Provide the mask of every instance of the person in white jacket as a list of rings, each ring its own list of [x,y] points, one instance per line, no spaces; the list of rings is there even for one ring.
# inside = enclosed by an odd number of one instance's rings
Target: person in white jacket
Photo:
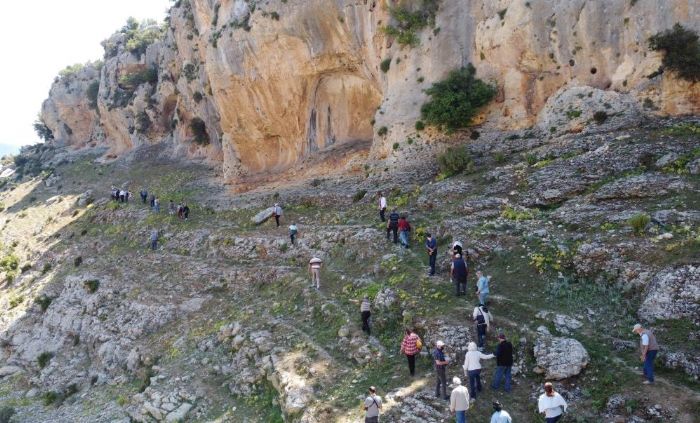
[[[544,386],[545,393],[543,393],[538,400],[538,406],[539,412],[545,414],[545,419],[546,423],[555,423],[559,421],[563,413],[567,408],[567,403],[560,394],[554,391],[552,383],[548,382]]]
[[[482,390],[480,377],[481,367],[480,359],[491,359],[495,357],[493,354],[484,354],[478,351],[476,343],[470,342],[468,345],[468,352],[466,353],[463,368],[469,379],[470,392],[472,401],[476,401],[477,393]]]

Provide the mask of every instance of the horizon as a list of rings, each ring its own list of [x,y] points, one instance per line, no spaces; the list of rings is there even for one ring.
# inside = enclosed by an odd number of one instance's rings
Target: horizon
[[[0,105],[0,124],[3,129],[0,139],[0,146],[14,147],[17,152],[21,146],[41,143],[32,126],[43,102],[48,96],[50,88],[59,72],[67,66],[103,58],[103,49],[100,43],[124,25],[128,17],[132,16],[139,20],[152,19],[162,22],[171,4],[171,0],[151,0],[147,2],[132,0],[117,2],[98,2],[87,0],[67,0],[59,2],[44,0],[30,3],[20,2],[8,4],[6,16],[14,17],[0,28],[0,36],[3,41],[4,57],[16,59],[0,68],[0,90],[4,95]],[[32,26],[28,28],[29,16]]]

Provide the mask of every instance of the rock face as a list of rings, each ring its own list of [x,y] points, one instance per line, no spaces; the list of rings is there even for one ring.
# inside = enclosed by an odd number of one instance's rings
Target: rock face
[[[545,379],[559,380],[574,376],[580,373],[588,364],[590,360],[589,356],[586,350],[580,342],[571,338],[567,338],[553,337],[546,328],[540,327],[538,330],[538,337],[534,347],[534,353],[537,364],[536,371],[540,371],[545,374]]]
[[[544,0],[535,7],[527,2],[511,3],[505,10],[499,1],[483,0],[466,4],[457,0],[441,0],[433,26],[415,34],[420,42],[412,47],[402,46],[381,28],[394,23],[388,9],[396,3],[417,10],[421,1],[273,0],[262,5],[252,0],[181,0],[172,6],[163,37],[140,51],[128,50],[124,32],[105,40],[105,66],[90,65],[75,74],[58,78],[42,108],[42,117],[58,143],[80,147],[93,142],[108,146],[112,156],[146,143],[170,142],[174,153],[219,162],[228,181],[259,180],[293,168],[307,173],[362,169],[352,159],[370,153],[371,158],[401,165],[392,145],[415,134],[414,125],[426,96],[423,90],[456,68],[473,62],[480,78],[494,82],[500,88],[497,99],[484,113],[488,125],[502,128],[531,126],[540,114],[540,127],[547,131],[552,127],[575,131],[603,129],[640,117],[641,103],[656,113],[675,114],[700,112],[700,88],[678,79],[670,72],[649,78],[660,66],[661,55],[646,48],[648,37],[677,23],[698,30],[700,23],[699,11],[678,0],[657,4],[619,0],[600,2]],[[606,111],[610,121],[599,125],[591,122],[596,111]],[[100,86],[94,102],[87,98],[88,89]],[[562,101],[573,102],[577,109],[559,107]],[[379,69],[383,59],[391,65],[386,73]],[[388,128],[385,136],[374,135],[380,127]],[[136,82],[128,76],[145,75],[151,75]]]
[[[639,316],[646,320],[690,318],[700,321],[700,267],[690,265],[675,269],[666,269],[657,274],[648,287],[646,297],[639,310]]]

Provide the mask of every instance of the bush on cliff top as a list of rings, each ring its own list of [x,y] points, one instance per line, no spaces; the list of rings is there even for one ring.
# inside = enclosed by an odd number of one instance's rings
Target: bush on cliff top
[[[133,17],[129,17],[126,23],[117,33],[125,34],[124,45],[126,50],[137,56],[144,54],[148,46],[162,39],[166,31],[164,25],[160,25],[154,20],[147,20],[139,21]],[[103,47],[105,51],[105,58],[115,57],[119,52],[119,45],[114,43],[109,39],[102,42]]]
[[[417,33],[428,26],[433,26],[435,21],[435,16],[439,6],[439,0],[422,0],[420,7],[416,10],[409,9],[408,7],[403,6],[391,8],[390,13],[396,24],[383,27],[383,31],[388,35],[394,37],[399,44],[403,46],[415,46],[419,44],[419,39]]]
[[[477,114],[478,110],[490,102],[496,94],[496,88],[480,80],[475,77],[476,70],[470,63],[467,67],[452,71],[445,80],[437,82],[425,91],[432,98],[421,107],[422,118],[426,123],[446,130],[450,132],[460,128],[468,127],[472,122],[473,117]]]
[[[679,77],[694,82],[700,81],[700,44],[697,32],[685,28],[681,25],[677,23],[673,28],[657,34],[649,38],[649,45],[652,50],[665,52],[662,62],[663,66],[677,73]]]

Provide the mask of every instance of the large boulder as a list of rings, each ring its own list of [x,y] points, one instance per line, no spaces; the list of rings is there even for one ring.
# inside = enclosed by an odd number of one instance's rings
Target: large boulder
[[[645,298],[638,312],[640,318],[647,320],[691,318],[700,322],[700,266],[688,265],[677,268],[667,268],[658,273],[652,280],[647,289]]]
[[[559,380],[577,375],[586,367],[590,360],[588,353],[582,344],[576,340],[571,338],[553,337],[545,327],[539,327],[537,340],[534,346],[534,353],[537,365],[535,372],[544,373],[546,379]]]
[[[263,210],[256,214],[251,220],[257,225],[261,224],[265,222],[274,215],[275,209],[274,207],[270,207],[268,208]]]

